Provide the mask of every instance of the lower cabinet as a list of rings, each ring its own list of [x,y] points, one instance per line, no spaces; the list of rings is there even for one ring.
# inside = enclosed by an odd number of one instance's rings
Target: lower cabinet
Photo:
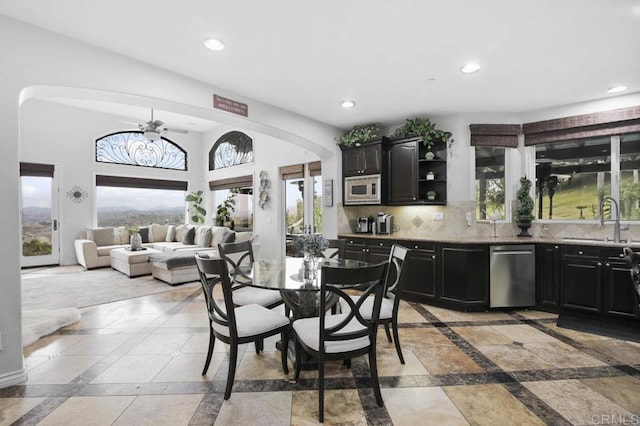
[[[489,247],[486,243],[481,245],[465,244],[442,244],[440,250],[440,273],[439,286],[437,290],[439,303],[445,306],[466,311],[486,310],[489,304]]]
[[[600,249],[597,247],[575,246],[563,246],[562,256],[561,265],[562,263],[561,278],[562,282],[561,289],[561,304],[562,308],[595,313],[601,313],[602,305],[602,292],[603,264],[600,258]]]
[[[559,246],[555,244],[538,244],[536,247],[536,305],[537,309],[559,313],[560,305],[560,257],[561,251]]]
[[[630,272],[621,249],[605,249],[604,257],[603,282],[602,313],[606,315],[620,317],[637,319],[640,315],[639,309],[635,292],[630,276]]]
[[[437,298],[436,290],[437,288],[437,258],[436,245],[432,242],[404,241],[400,244],[411,250],[408,254],[403,267],[404,271],[403,280],[401,287],[402,290],[401,297],[406,300],[418,302],[434,302]]]
[[[389,260],[390,249],[394,242],[393,240],[388,240],[364,238],[347,238],[347,241],[345,251],[345,258],[350,259],[374,263],[380,263]]]

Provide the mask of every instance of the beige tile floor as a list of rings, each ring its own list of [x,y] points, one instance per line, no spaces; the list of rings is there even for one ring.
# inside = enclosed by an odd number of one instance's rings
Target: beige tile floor
[[[400,364],[393,344],[388,342],[382,330],[378,337],[378,368],[385,407],[376,407],[369,384],[366,358],[354,359],[350,371],[340,363],[331,363],[327,369],[325,424],[463,425],[640,423],[640,344],[556,327],[555,315],[536,311],[464,313],[431,306],[402,302],[400,313],[400,337],[406,364]],[[83,309],[82,321],[41,339],[23,351],[29,379],[26,384],[0,390],[0,425],[21,424],[64,425],[300,425],[317,424],[317,371],[303,371],[297,384],[282,373],[275,337],[265,341],[265,351],[257,356],[252,345],[242,347],[233,394],[227,402],[222,398],[228,365],[227,347],[218,341],[208,374],[200,376],[208,344],[207,315],[199,289],[178,287],[172,291]]]

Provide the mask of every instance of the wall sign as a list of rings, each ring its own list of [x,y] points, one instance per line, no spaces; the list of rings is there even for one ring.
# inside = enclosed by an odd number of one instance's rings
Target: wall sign
[[[246,117],[248,117],[248,105],[214,94],[213,97],[213,104],[214,108],[219,109]]]
[[[329,207],[333,206],[333,179],[326,179],[323,184],[324,185],[323,192],[324,207]]]

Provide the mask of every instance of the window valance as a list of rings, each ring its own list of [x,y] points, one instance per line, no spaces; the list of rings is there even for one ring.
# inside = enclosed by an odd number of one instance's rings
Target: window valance
[[[521,124],[470,124],[471,140],[471,146],[489,146],[496,147],[517,148],[518,144],[518,136],[521,132]]]

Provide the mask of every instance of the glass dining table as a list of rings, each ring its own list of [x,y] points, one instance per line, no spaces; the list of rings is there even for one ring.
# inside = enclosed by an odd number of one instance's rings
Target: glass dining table
[[[234,270],[234,282],[243,285],[279,291],[285,304],[290,308],[293,314],[293,320],[318,315],[319,302],[318,295],[320,288],[322,269],[323,265],[334,268],[358,268],[370,265],[368,262],[347,259],[317,258],[312,263],[300,257],[287,257],[283,259],[260,259],[249,265],[242,265]],[[327,300],[328,309],[337,302],[337,300]]]

